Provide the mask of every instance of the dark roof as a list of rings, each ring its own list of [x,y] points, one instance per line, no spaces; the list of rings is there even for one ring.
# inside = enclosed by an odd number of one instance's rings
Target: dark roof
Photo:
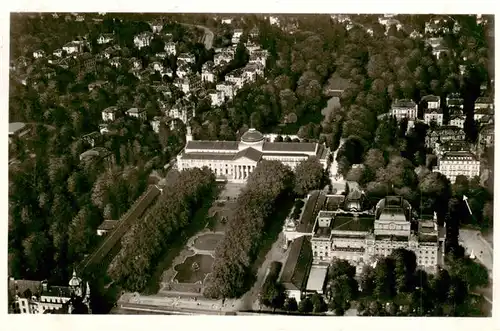
[[[280,280],[287,290],[301,290],[305,288],[312,259],[312,251],[310,241],[304,236],[296,240],[295,239],[291,245],[289,254],[282,272]]]
[[[356,218],[351,215],[338,215],[334,218],[332,230],[356,231],[360,231],[364,232],[369,231],[373,228],[374,220],[374,216],[360,216]]]
[[[231,153],[186,153],[182,154],[182,159],[194,159],[213,160],[232,160],[235,158],[235,154]]]
[[[286,152],[284,151],[297,152],[316,152],[316,143],[291,142],[264,142],[263,147],[263,151],[281,151]]]
[[[425,114],[442,114],[443,112],[441,108],[437,108],[439,109],[429,109],[425,111]]]
[[[41,285],[42,286],[40,281],[22,280],[17,280],[9,279],[9,284],[8,288],[9,294],[13,297],[17,294],[22,297],[24,297],[24,292],[29,289],[31,291],[32,295],[36,295],[40,293],[41,289]]]
[[[309,157],[309,155],[308,154],[294,153],[264,153],[265,156],[274,156],[291,157],[298,157],[300,156],[305,157]]]
[[[104,220],[101,224],[100,226],[99,224],[98,230],[110,230],[114,229],[117,225],[118,224],[116,220]]]
[[[70,298],[71,296],[71,290],[69,287],[65,286],[49,286],[46,290],[42,291],[41,295],[43,296],[54,297],[63,297]]]
[[[189,141],[187,144],[186,149],[195,149],[220,150],[238,150],[238,142],[236,141]]]
[[[400,99],[402,100],[397,100],[393,102],[392,107],[403,107],[401,108],[415,107],[416,105],[414,101],[412,100],[404,99]]]
[[[234,159],[238,159],[242,157],[245,157],[257,162],[261,159],[262,155],[262,152],[250,147],[251,148],[247,148],[237,153],[234,157]]]
[[[313,191],[310,196],[307,200],[303,208],[302,214],[299,220],[299,224],[297,226],[297,230],[302,233],[310,232],[314,226],[315,220],[317,215],[324,205],[325,204],[326,196],[323,192],[319,191]]]

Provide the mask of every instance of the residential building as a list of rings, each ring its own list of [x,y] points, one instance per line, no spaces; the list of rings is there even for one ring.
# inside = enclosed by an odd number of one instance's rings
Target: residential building
[[[86,73],[95,72],[96,70],[96,61],[95,57],[91,55],[91,53],[86,52],[77,58],[77,60],[79,67],[79,71],[82,73]]]
[[[21,137],[25,135],[31,131],[31,127],[27,126],[25,123],[19,122],[11,122],[13,123],[9,123],[9,143],[13,136],[20,137]]]
[[[154,61],[149,64],[149,67],[155,71],[160,72],[162,72],[164,69],[164,67],[162,63],[158,61]]]
[[[252,64],[258,63],[265,67],[266,66],[266,62],[268,55],[267,51],[259,50],[258,51],[252,52],[249,57],[249,63]]]
[[[470,179],[476,176],[480,176],[480,162],[472,152],[468,151],[454,151],[445,153],[440,157],[438,157],[438,165],[434,169],[434,171],[438,171],[444,175],[449,179],[452,184],[454,183],[457,176],[461,175],[465,176]]]
[[[464,100],[458,95],[448,95],[446,99],[447,106],[450,108],[451,107],[463,109],[463,102]]]
[[[134,107],[127,110],[125,113],[127,116],[134,117],[141,120],[146,120],[147,116],[145,109],[137,108]]]
[[[431,125],[431,123],[434,123],[439,126],[443,125],[443,113],[442,109],[438,108],[433,108],[424,111],[424,121],[427,125]]]
[[[88,84],[88,88],[89,92],[90,92],[95,89],[99,89],[108,84],[108,82],[106,81],[99,80]]]
[[[95,147],[96,143],[97,145],[101,139],[101,135],[99,132],[95,131],[88,134],[82,136],[82,140],[86,143],[90,145],[91,147]]]
[[[119,114],[118,107],[114,106],[110,106],[102,111],[102,117],[103,121],[115,121]]]
[[[187,63],[191,63],[191,64],[195,63],[196,59],[194,54],[190,53],[181,53],[177,58],[178,63],[180,61],[182,61]]]
[[[99,236],[103,236],[114,230],[118,224],[119,221],[115,220],[105,220],[98,226],[97,231],[97,235]]]
[[[427,103],[427,109],[438,109],[441,107],[440,102],[440,98],[439,96],[431,95],[427,95],[421,98],[422,101]]]
[[[215,82],[214,65],[215,64],[211,61],[207,61],[202,65],[202,69],[201,78],[202,82],[208,82],[212,83]]]
[[[111,33],[103,33],[105,34],[100,34],[97,39],[97,43],[101,45],[103,44],[107,44],[114,40],[114,35]]]
[[[88,150],[81,154],[79,158],[81,162],[87,163],[91,163],[95,164],[98,163],[103,165],[107,170],[114,166],[115,162],[114,154],[105,148],[101,147],[93,147],[92,149]]]
[[[449,152],[470,151],[472,150],[474,146],[469,142],[465,140],[452,140],[442,143],[437,142],[434,149],[434,153],[439,157],[440,157]]]
[[[482,126],[479,132],[478,137],[478,142],[481,148],[482,147],[488,147],[493,146],[494,142],[494,125],[492,124],[489,124]]]
[[[449,125],[458,127],[463,129],[466,117],[463,113],[456,113],[451,115],[450,116]]]
[[[225,76],[225,80],[234,84],[237,90],[241,89],[243,87],[245,80],[243,70],[242,68],[239,68],[232,71]]]
[[[66,52],[68,55],[81,52],[83,51],[84,43],[85,42],[79,41],[72,41],[70,42],[69,42],[62,47],[62,50]]]
[[[178,99],[175,105],[166,111],[165,110],[165,115],[171,118],[181,120],[184,124],[188,124],[189,120],[195,116],[195,108],[194,104],[190,102],[185,99]]]
[[[232,18],[222,18],[221,20],[221,24],[224,24],[231,25],[232,21]]]
[[[152,30],[153,33],[160,33],[163,29],[163,27],[164,25],[162,20],[156,20],[152,22],[150,22],[150,26]]]
[[[275,25],[280,26],[280,21],[279,17],[275,16],[271,16],[270,15],[269,20],[270,25]]]
[[[62,57],[63,50],[61,49],[57,49],[55,50],[54,50],[52,54],[57,57]]]
[[[141,60],[134,57],[133,57],[129,59],[129,63],[131,63],[132,68],[141,69],[142,69],[142,62]]]
[[[170,41],[165,43],[164,48],[165,52],[169,55],[171,55],[175,56],[177,52],[176,51],[176,45],[175,43]]]
[[[465,133],[463,128],[447,125],[449,126],[442,126],[438,127],[433,130],[428,130],[425,140],[426,147],[430,148],[434,148],[436,143],[445,143],[449,141],[456,140],[465,140]]]
[[[9,310],[14,313],[21,314],[70,313],[73,311],[73,303],[75,298],[80,298],[90,314],[90,289],[88,282],[84,282],[78,277],[74,270],[73,275],[68,284],[70,286],[51,286],[45,281],[16,280],[13,278],[9,278],[8,290],[9,298]]]
[[[230,100],[232,100],[232,99],[236,94],[237,89],[234,83],[229,81],[223,81],[225,82],[218,83],[216,86],[216,90],[224,93],[224,97]]]
[[[261,48],[260,46],[252,42],[246,42],[245,44],[245,48],[246,48],[250,55],[255,52],[260,50]]]
[[[474,111],[474,120],[479,122],[482,121],[483,118],[491,116],[494,116],[493,108],[486,107],[480,108],[476,106],[475,110]]]
[[[254,27],[250,30],[249,35],[252,38],[257,38],[259,35],[259,29],[256,27]]]
[[[46,53],[44,52],[46,51],[41,50],[37,50],[33,52],[33,57],[36,59],[44,57]]]
[[[488,110],[492,110],[493,108],[493,101],[491,98],[485,97],[478,97],[475,102],[475,109],[476,111],[481,109]]]
[[[404,99],[394,101],[391,107],[390,111],[390,115],[396,117],[396,119],[401,120],[404,118],[411,120],[415,120],[417,117],[418,108],[416,103],[412,100]]]
[[[224,94],[222,91],[218,91],[212,90],[208,92],[208,94],[211,100],[211,106],[215,107],[219,107],[220,106],[225,102]]]
[[[229,52],[225,51],[214,55],[214,62],[215,66],[224,66],[228,64],[233,60],[234,56],[234,54],[232,54]]]
[[[119,57],[115,57],[111,59],[110,58],[109,64],[114,67],[117,68],[121,66],[121,58]]]
[[[155,133],[159,133],[160,123],[162,122],[163,118],[160,116],[155,116],[150,122],[150,124],[152,128]]]
[[[153,38],[153,33],[152,33],[148,31],[145,31],[135,36],[134,37],[134,44],[137,48],[141,49],[141,48],[149,46]]]
[[[187,138],[186,136],[187,143],[182,153],[178,155],[177,162],[179,170],[190,168],[207,166],[214,172],[219,179],[234,182],[244,183],[261,160],[277,160],[289,166],[293,169],[302,161],[311,156],[316,156],[326,170],[327,165],[327,161],[330,150],[322,144],[312,143],[276,143],[266,142],[262,133],[252,128],[243,134],[240,141],[192,141],[192,138],[189,127]]]
[[[232,36],[231,42],[234,44],[238,44],[243,33],[243,30],[241,29],[235,29]]]
[[[186,63],[185,63],[177,67],[176,73],[177,77],[182,78],[180,79],[184,78],[192,73],[192,70],[190,66]]]

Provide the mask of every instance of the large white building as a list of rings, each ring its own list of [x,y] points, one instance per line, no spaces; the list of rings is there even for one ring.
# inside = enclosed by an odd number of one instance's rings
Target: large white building
[[[243,183],[261,160],[277,160],[289,166],[293,169],[301,162],[312,156],[317,157],[326,170],[330,150],[325,145],[314,143],[281,143],[267,142],[262,134],[258,131],[254,129],[250,129],[241,137],[241,141],[193,141],[191,135],[190,128],[188,127],[187,143],[185,148],[182,153],[178,155],[177,160],[179,170],[197,167],[207,166],[215,173],[218,179]]]
[[[434,122],[436,125],[441,126],[443,125],[443,113],[442,109],[438,108],[434,108],[432,109],[427,109],[424,113],[424,122],[428,125],[429,125]]]
[[[469,179],[480,175],[480,162],[472,152],[468,151],[452,151],[443,154],[438,160],[438,165],[434,169],[434,171],[438,171],[444,175],[449,179],[451,183],[454,183],[458,175],[462,175],[467,177]]]

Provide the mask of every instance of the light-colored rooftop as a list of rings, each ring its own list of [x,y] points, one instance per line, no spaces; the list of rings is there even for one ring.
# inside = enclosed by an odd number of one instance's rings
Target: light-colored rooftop
[[[13,123],[9,123],[9,135],[11,135],[16,134],[16,133],[24,128],[25,128],[26,124],[21,122],[11,122]]]
[[[315,266],[313,265],[310,270],[309,277],[307,282],[306,289],[307,291],[311,291],[322,292],[327,274],[327,268],[319,266]]]

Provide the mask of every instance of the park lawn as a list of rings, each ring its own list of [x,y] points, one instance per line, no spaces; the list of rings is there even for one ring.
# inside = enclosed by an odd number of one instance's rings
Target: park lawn
[[[199,281],[203,282],[203,281],[207,274],[211,272],[214,259],[212,256],[208,255],[201,254],[197,254],[186,258],[184,262],[174,267],[177,272],[176,276],[174,278],[180,283],[195,283]],[[193,269],[193,264],[198,263],[198,269]]]

